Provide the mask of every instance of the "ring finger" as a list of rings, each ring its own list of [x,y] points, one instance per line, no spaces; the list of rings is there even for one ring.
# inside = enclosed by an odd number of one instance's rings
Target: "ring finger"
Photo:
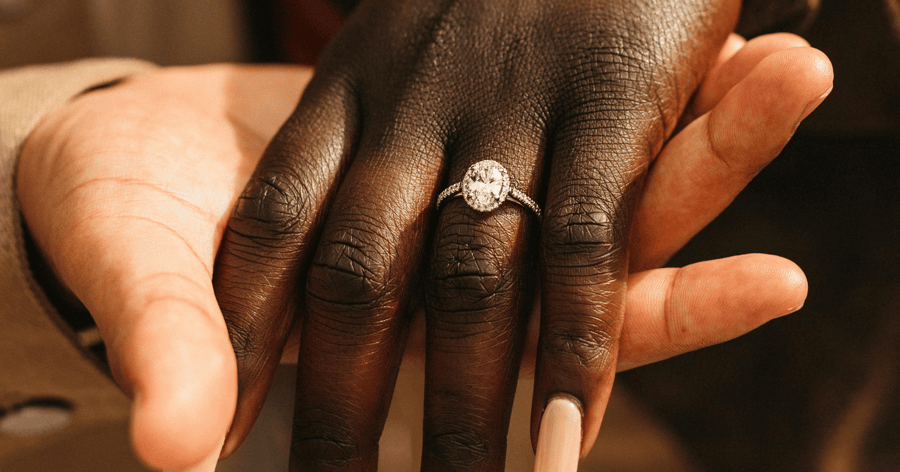
[[[515,111],[499,118],[488,117],[472,127],[477,131],[463,134],[471,137],[451,150],[447,185],[462,182],[470,198],[449,198],[441,202],[426,292],[426,377],[423,470],[503,470],[506,437],[516,382],[533,295],[536,272],[534,252],[539,222],[534,211],[521,195],[500,202],[495,209],[480,206],[501,191],[501,172],[491,161],[504,168],[511,181],[511,188],[533,197],[538,187],[541,155],[546,144],[538,124],[522,118],[521,107],[507,107]]]

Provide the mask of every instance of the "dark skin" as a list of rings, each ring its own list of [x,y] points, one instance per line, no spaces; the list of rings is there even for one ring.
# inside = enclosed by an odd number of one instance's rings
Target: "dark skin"
[[[375,470],[378,445],[409,328],[411,308],[424,300],[426,319],[426,377],[423,470],[502,470],[510,410],[537,278],[540,273],[541,322],[532,417],[532,438],[536,439],[544,406],[556,394],[572,395],[584,409],[584,451],[593,443],[613,381],[628,262],[629,225],[647,167],[674,130],[685,106],[738,17],[739,1],[714,0],[498,1],[362,1],[325,54],[297,109],[269,146],[234,211],[216,263],[214,282],[237,356],[239,375],[238,411],[224,450],[229,455],[245,436],[261,406],[293,324],[302,323],[291,470]],[[527,209],[508,203],[489,213],[478,213],[456,198],[435,210],[437,193],[460,179],[470,165],[487,158],[500,162],[545,212],[541,222]]]
[[[296,323],[284,353],[276,342],[263,347],[255,360],[245,354],[261,347],[232,341],[212,284],[213,266],[229,217],[268,143],[288,116],[312,75],[311,68],[226,65],[162,68],[136,74],[114,86],[91,89],[48,115],[29,133],[16,167],[16,193],[35,246],[29,248],[34,270],[45,269],[51,291],[70,290],[74,298],[57,300],[63,313],[73,300],[85,304],[104,341],[112,375],[133,400],[130,433],[136,454],[155,469],[178,470],[203,462],[202,469],[213,469],[227,431],[239,439],[252,419],[254,401],[261,402],[270,373],[264,369],[269,355],[296,362],[302,323]],[[674,268],[642,270],[657,267],[718,214],[756,173],[775,157],[801,121],[831,89],[831,68],[827,58],[796,36],[781,34],[746,41],[731,34],[680,120],[687,125],[669,140],[649,168],[629,233],[629,271],[624,322],[617,343],[616,368],[625,370],[733,338],[800,307],[806,296],[806,278],[796,265],[775,256],[752,254]],[[345,173],[324,168],[305,168],[307,197],[324,192],[319,200],[301,199],[327,219],[327,193],[341,184],[317,179],[344,179]],[[404,360],[423,365],[426,351],[423,299],[410,328]],[[534,366],[539,327],[539,305],[534,303],[522,369],[529,377]],[[243,396],[237,413],[238,371],[235,347],[242,353]],[[234,333],[253,332],[240,314],[229,313]],[[317,143],[339,135],[322,126]],[[63,66],[69,69],[105,70],[97,64]],[[247,291],[244,279],[233,279],[234,288]],[[307,95],[306,101],[321,98],[321,90]],[[16,80],[33,81],[35,76],[24,73]],[[278,339],[276,330],[258,339]],[[114,71],[128,64],[115,60]],[[260,314],[247,310],[249,319]]]

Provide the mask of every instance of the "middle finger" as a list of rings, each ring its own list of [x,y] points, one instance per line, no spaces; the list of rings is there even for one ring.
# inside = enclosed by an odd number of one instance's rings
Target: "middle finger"
[[[408,321],[405,317],[416,289],[415,275],[419,270],[421,249],[427,236],[426,225],[440,167],[443,144],[440,138],[424,131],[414,134],[388,123],[409,123],[409,117],[390,115],[380,118],[366,114],[358,150],[331,208],[309,272],[306,290],[306,317],[301,335],[290,470],[374,470],[377,464],[379,436],[384,424],[405,342]]]

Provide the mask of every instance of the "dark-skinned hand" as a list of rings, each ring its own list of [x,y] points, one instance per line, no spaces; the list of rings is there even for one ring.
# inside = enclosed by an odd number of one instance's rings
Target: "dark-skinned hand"
[[[378,445],[415,305],[424,299],[426,327],[426,377],[423,470],[502,470],[512,397],[539,275],[541,315],[531,433],[536,439],[544,406],[557,394],[574,398],[584,414],[582,452],[591,449],[614,378],[624,311],[631,224],[647,170],[668,138],[738,17],[739,1],[612,0],[602,1],[362,1],[327,51],[298,107],[270,144],[236,206],[217,259],[214,282],[239,363],[239,402],[226,455],[249,429],[294,323],[302,324],[291,466],[293,470],[374,470]],[[525,208],[508,203],[489,213],[477,212],[456,198],[435,209],[437,193],[461,179],[469,165],[489,158],[504,165],[522,192],[535,198],[545,213],[541,221]]]
[[[236,406],[238,365],[211,284],[213,262],[228,215],[263,151],[312,73],[304,68],[213,67],[162,69],[80,97],[46,118],[34,131],[23,149],[18,170],[18,194],[30,232],[60,283],[86,305],[99,326],[117,382],[134,398],[131,432],[136,451],[144,461],[159,468],[180,468],[208,459],[192,470],[212,470]],[[627,369],[736,337],[799,306],[805,296],[805,279],[796,265],[775,256],[747,255],[675,268],[643,270],[660,264],[727,205],[749,179],[778,153],[802,116],[812,110],[830,86],[831,72],[826,58],[795,36],[775,35],[745,43],[734,35],[726,44],[687,111],[687,126],[669,141],[649,170],[643,195],[635,214],[630,243],[632,268],[616,369]],[[413,322],[405,358],[417,364],[423,363],[425,339],[422,315]],[[531,319],[522,370],[533,370],[538,322]],[[281,361],[296,361],[299,329],[294,330]],[[246,406],[235,424],[248,425]],[[251,385],[261,397],[266,387]],[[255,398],[244,394],[243,404]]]

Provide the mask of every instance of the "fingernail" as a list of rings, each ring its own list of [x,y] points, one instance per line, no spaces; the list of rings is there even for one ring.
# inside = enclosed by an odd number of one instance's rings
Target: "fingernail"
[[[543,414],[537,444],[534,472],[577,472],[579,458],[582,439],[582,410],[571,397],[554,397],[548,404]]]
[[[805,306],[805,301],[804,303],[802,303],[798,306],[789,310],[785,315],[788,315],[796,312],[803,308],[804,304]]]
[[[802,113],[799,121],[803,120],[825,100],[833,89],[833,84],[830,88],[821,95],[807,104]]]

